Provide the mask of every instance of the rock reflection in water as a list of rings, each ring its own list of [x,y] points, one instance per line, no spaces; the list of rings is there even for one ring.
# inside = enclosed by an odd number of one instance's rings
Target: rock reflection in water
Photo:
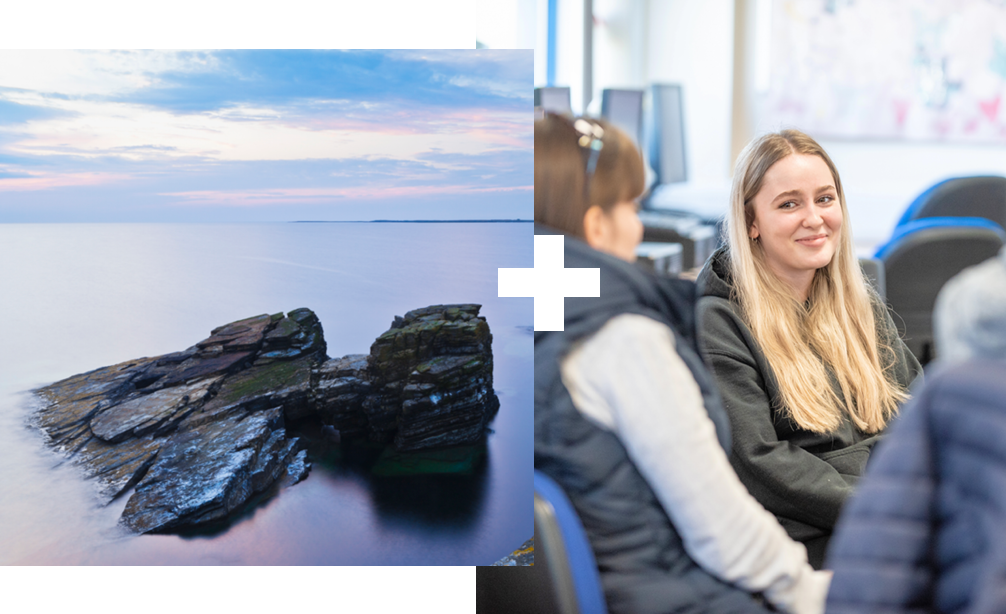
[[[427,528],[450,528],[455,531],[465,529],[479,518],[485,497],[485,487],[489,466],[486,443],[415,452],[399,452],[388,446],[366,443],[335,445],[325,441],[319,427],[314,424],[301,424],[296,432],[305,443],[315,471],[339,474],[352,473],[369,488],[374,508],[382,522],[397,525],[420,525]]]
[[[374,505],[380,519],[387,524],[419,524],[427,528],[442,528],[457,531],[471,528],[473,523],[480,515],[485,496],[485,486],[488,469],[488,456],[481,454],[481,459],[469,473],[415,475],[388,477],[373,476],[370,482]]]

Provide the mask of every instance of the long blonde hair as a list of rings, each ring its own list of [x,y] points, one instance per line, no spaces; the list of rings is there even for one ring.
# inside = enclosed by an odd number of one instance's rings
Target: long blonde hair
[[[840,427],[845,414],[862,432],[873,433],[882,430],[908,395],[887,373],[894,365],[894,351],[879,341],[871,300],[879,300],[867,285],[855,255],[843,190],[836,168],[826,152],[811,137],[793,129],[758,137],[743,150],[737,162],[730,197],[731,205],[727,228],[734,296],[749,327],[776,375],[779,391],[778,408],[802,429],[823,433],[833,432]],[[819,156],[827,165],[833,177],[844,222],[839,232],[837,251],[829,264],[815,272],[806,305],[802,304],[787,285],[769,269],[761,243],[749,239],[749,230],[754,219],[754,197],[761,189],[766,172],[775,163],[793,153]],[[840,396],[829,382],[829,372],[837,380]]]

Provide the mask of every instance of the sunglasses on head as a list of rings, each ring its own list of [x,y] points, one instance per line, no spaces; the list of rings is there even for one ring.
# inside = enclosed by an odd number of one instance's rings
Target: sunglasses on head
[[[578,145],[582,148],[588,150],[589,154],[586,169],[588,180],[594,173],[600,152],[603,146],[603,137],[604,131],[601,126],[586,119],[582,118],[578,118],[573,123],[573,127],[578,133]]]
[[[577,134],[577,143],[580,148],[587,152],[585,167],[585,182],[584,189],[585,193],[589,193],[589,186],[597,165],[599,156],[603,145],[604,130],[598,123],[583,117],[573,119],[566,115],[553,112],[545,112],[544,115],[560,118],[570,124]]]

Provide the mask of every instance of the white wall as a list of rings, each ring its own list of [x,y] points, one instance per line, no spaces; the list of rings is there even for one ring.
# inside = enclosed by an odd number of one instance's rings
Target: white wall
[[[548,0],[536,0],[536,4],[535,9],[536,13],[535,36],[534,59],[534,83],[535,87],[547,85],[547,37],[548,15]]]
[[[571,104],[573,112],[578,115],[583,113],[583,0],[557,0],[557,16],[556,39],[557,56],[556,61],[556,86],[567,86],[571,87]]]
[[[684,97],[685,131],[689,180],[685,183],[673,186],[669,191],[670,205],[690,207],[706,214],[725,213],[731,166],[731,127],[733,79],[734,21],[734,0],[648,0],[648,11],[646,83],[662,82],[682,84]]]
[[[920,193],[933,184],[950,177],[989,174],[1006,175],[1006,146],[974,146],[932,143],[830,141],[823,139],[819,141],[832,158],[841,175],[855,239],[858,245],[873,246],[886,241],[908,204]]]
[[[593,81],[593,101],[589,111],[593,114],[599,114],[603,89],[608,88],[644,89],[646,85],[647,49],[647,19],[648,11],[647,0],[594,0],[593,61],[594,76]]]
[[[888,239],[895,224],[911,201],[920,193],[933,184],[949,177],[984,174],[1006,174],[1006,146],[985,145],[979,146],[932,142],[926,143],[903,141],[840,140],[823,138],[818,140],[833,159],[840,173],[845,191],[853,235],[862,253],[872,252],[872,248]],[[738,10],[742,15],[738,36],[749,53],[737,66],[738,73],[736,82],[746,90],[735,97],[735,113],[734,134],[735,144],[745,143],[758,134],[778,127],[757,124],[757,116],[759,96],[757,63],[753,57],[768,44],[767,35],[771,24],[759,20],[759,5],[766,5],[768,0],[737,0]]]
[[[536,42],[536,17],[538,10],[535,0],[476,0],[476,39],[488,48],[505,49],[533,49]]]

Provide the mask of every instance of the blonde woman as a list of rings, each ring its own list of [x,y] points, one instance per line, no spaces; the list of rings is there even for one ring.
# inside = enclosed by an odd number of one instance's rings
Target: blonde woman
[[[812,570],[802,547],[787,536],[780,524],[751,497],[732,470],[725,451],[729,448],[729,426],[711,377],[697,354],[694,324],[695,287],[692,282],[653,278],[631,264],[643,233],[634,202],[644,188],[643,161],[628,136],[603,122],[550,115],[535,123],[535,234],[564,234],[564,267],[599,270],[601,297],[565,299],[563,331],[534,332],[534,468],[551,476],[567,493],[583,524],[595,556],[610,613],[657,614],[669,612],[766,614],[771,611],[807,614],[821,613],[830,575]]]
[[[741,154],[735,169],[727,225],[727,245],[709,259],[699,276],[698,326],[700,351],[713,372],[731,422],[733,437],[731,462],[742,482],[764,507],[775,514],[791,537],[806,544],[811,564],[820,569],[838,513],[863,472],[872,449],[882,431],[908,397],[909,386],[923,368],[900,339],[888,311],[865,281],[855,255],[839,173],[825,151],[810,136],[790,129],[755,139]]]

